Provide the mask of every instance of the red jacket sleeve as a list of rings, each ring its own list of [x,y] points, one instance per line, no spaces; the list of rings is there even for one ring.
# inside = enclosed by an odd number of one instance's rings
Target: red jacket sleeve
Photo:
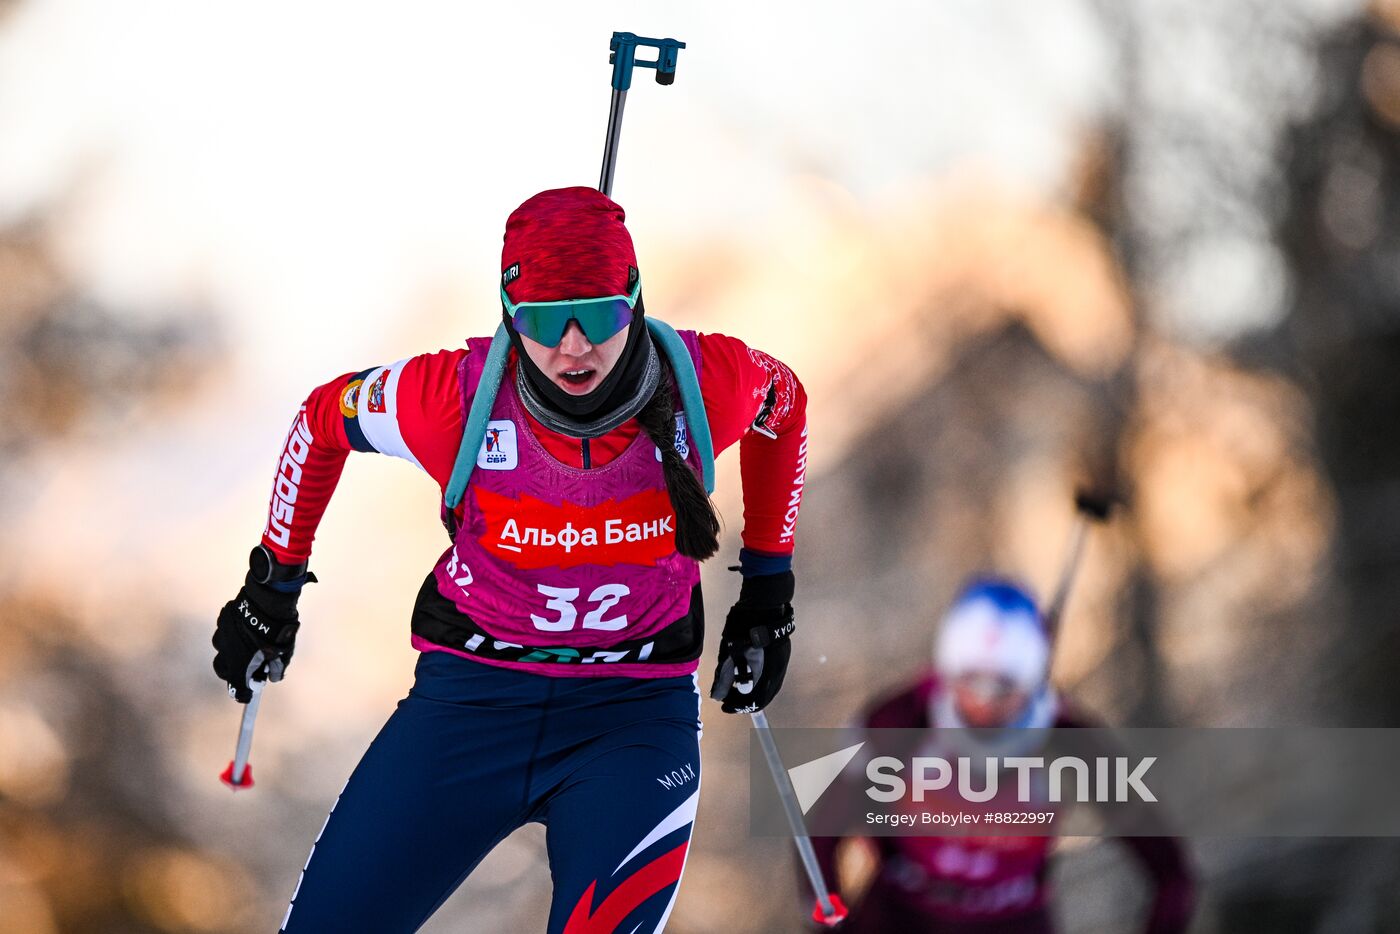
[[[274,477],[267,520],[262,538],[263,543],[284,563],[297,563],[308,559],[315,531],[339,479],[349,450],[339,413],[341,392],[354,374],[345,374],[312,390],[295,418],[284,443]]]
[[[716,455],[735,443],[739,443],[744,507],[743,547],[765,555],[787,556],[793,553],[796,522],[805,484],[807,452],[806,393],[791,368],[766,353],[750,348],[736,338],[715,334],[699,334],[702,392]]]
[[[421,467],[445,489],[460,441],[462,424],[458,364],[467,351],[463,348],[409,358],[390,365],[344,374],[312,390],[300,410],[285,441],[275,474],[263,542],[282,562],[297,563],[309,558],[316,530],[338,482],[348,453],[352,450],[392,454]]]

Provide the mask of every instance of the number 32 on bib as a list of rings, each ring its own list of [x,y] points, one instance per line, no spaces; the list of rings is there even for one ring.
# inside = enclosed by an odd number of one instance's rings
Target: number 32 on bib
[[[531,619],[537,629],[552,632],[573,631],[578,615],[577,602],[581,593],[580,588],[562,588],[539,584],[536,589],[546,598],[545,609],[558,615],[553,619],[531,613]],[[581,628],[612,631],[623,630],[627,624],[627,616],[622,614],[609,618],[605,615],[624,597],[630,593],[630,588],[621,584],[604,584],[597,587],[588,595],[587,602],[591,605],[583,619]]]

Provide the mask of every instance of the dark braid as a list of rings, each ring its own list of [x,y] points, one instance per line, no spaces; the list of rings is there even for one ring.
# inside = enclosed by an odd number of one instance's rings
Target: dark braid
[[[680,554],[702,561],[714,555],[718,549],[719,520],[701,480],[675,448],[676,423],[674,409],[675,383],[669,366],[663,362],[661,378],[651,399],[636,417],[642,428],[661,453],[663,470],[669,498],[676,517],[675,543]]]

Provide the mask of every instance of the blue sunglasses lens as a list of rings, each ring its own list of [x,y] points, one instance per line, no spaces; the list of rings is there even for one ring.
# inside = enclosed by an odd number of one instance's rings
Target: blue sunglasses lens
[[[633,308],[625,299],[616,298],[575,309],[575,315],[585,335],[591,343],[597,344],[606,341],[627,327],[633,318]]]
[[[526,304],[517,308],[512,318],[515,329],[521,335],[548,347],[555,347],[561,342],[570,320],[577,320],[589,342],[596,344],[604,342],[626,328],[631,321],[633,312],[627,300],[620,297],[568,304]]]

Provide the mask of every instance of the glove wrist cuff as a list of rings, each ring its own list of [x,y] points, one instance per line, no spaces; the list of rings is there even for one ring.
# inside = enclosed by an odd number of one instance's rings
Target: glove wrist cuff
[[[783,607],[791,604],[795,591],[795,575],[789,570],[780,573],[748,576],[743,579],[738,602],[746,608],[762,609]]]
[[[308,562],[304,561],[294,564],[287,564],[280,561],[265,544],[260,543],[252,549],[249,558],[249,581],[283,592],[299,589],[308,579]]]
[[[308,573],[298,580],[269,583],[262,583],[256,580],[251,569],[245,578],[244,591],[247,597],[266,613],[279,618],[295,618],[297,605],[304,583],[316,581],[315,574]]]

